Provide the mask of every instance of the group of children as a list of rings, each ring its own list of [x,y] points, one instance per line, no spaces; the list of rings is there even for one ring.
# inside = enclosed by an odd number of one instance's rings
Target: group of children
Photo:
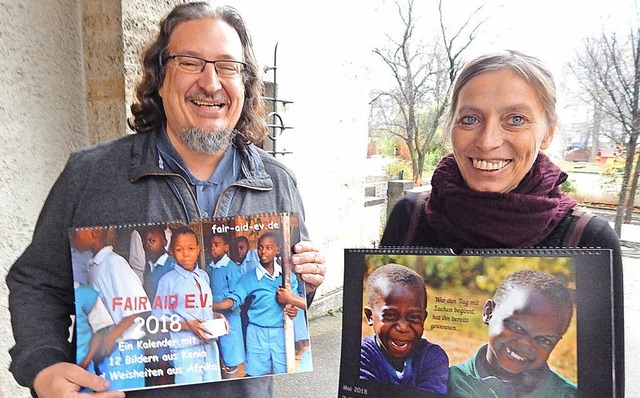
[[[577,388],[575,384],[551,370],[547,364],[550,354],[569,327],[573,311],[573,301],[569,290],[553,276],[541,271],[525,270],[512,273],[501,282],[492,299],[487,300],[483,309],[483,322],[488,325],[488,342],[466,361],[449,367],[449,360],[444,350],[423,337],[427,301],[425,285],[419,274],[407,267],[395,264],[388,264],[374,270],[366,281],[366,304],[364,312],[369,325],[373,326],[374,335],[362,338],[360,365],[360,379],[422,390],[433,393],[459,397],[577,397]]]
[[[147,262],[141,281],[122,256],[118,255],[107,242],[107,229],[99,228],[73,230],[70,235],[73,252],[90,254],[88,264],[74,264],[74,273],[87,276],[76,283],[77,341],[77,363],[82,366],[110,380],[110,389],[130,389],[153,385],[178,384],[212,381],[228,378],[286,372],[285,361],[284,316],[293,318],[298,341],[308,341],[305,316],[306,302],[303,293],[298,291],[297,277],[291,273],[291,290],[283,288],[282,268],[278,260],[281,248],[278,235],[267,231],[258,238],[256,249],[251,250],[247,237],[238,237],[233,243],[227,234],[214,234],[207,238],[211,261],[206,267],[199,266],[201,247],[196,233],[186,226],[169,230],[163,226],[151,226],[139,231]],[[226,331],[215,335],[207,328],[211,321],[218,318],[223,320]],[[246,303],[247,327],[243,328],[240,308]],[[136,305],[122,305],[124,297],[134,300]],[[140,348],[138,343],[142,338],[149,343]]]

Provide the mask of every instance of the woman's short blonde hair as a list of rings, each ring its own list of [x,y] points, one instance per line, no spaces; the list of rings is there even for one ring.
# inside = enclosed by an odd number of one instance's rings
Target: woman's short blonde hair
[[[517,51],[508,50],[504,52],[484,55],[474,59],[466,64],[459,73],[452,88],[450,109],[446,119],[446,131],[450,132],[453,125],[453,121],[461,89],[473,78],[484,73],[505,69],[510,69],[527,81],[535,90],[545,113],[548,123],[554,127],[557,123],[556,105],[557,101],[555,82],[551,73],[544,63],[537,58]]]

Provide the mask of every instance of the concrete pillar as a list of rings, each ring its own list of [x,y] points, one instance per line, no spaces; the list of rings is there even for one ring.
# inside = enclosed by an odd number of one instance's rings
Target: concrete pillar
[[[125,85],[123,59],[123,40],[121,0],[82,0],[82,42],[83,48],[86,97],[86,116],[89,142],[92,144],[122,136],[126,131],[125,90]]]
[[[387,199],[387,218],[391,213],[391,211],[396,203],[402,198],[404,197],[404,192],[409,189],[414,187],[413,181],[409,180],[393,180],[388,182]]]

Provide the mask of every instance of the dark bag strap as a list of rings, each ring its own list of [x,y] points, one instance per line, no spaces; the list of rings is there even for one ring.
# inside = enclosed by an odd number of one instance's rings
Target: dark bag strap
[[[572,247],[577,247],[584,230],[589,221],[594,217],[594,214],[590,212],[583,208],[577,207],[572,208],[572,215],[578,218],[572,224],[566,236],[563,243],[563,247],[571,248]]]
[[[415,205],[412,211],[409,224],[405,235],[404,242],[404,246],[411,246],[413,242],[414,235],[420,220],[423,216],[426,202],[430,195],[430,191],[426,191],[418,194]]]

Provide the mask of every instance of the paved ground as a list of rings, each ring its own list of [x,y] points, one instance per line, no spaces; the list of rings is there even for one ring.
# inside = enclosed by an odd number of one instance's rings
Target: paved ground
[[[311,343],[314,370],[312,372],[289,375],[275,376],[274,391],[274,397],[299,398],[333,398],[338,396],[339,364],[341,345],[341,313],[336,316],[325,315],[310,321]]]

